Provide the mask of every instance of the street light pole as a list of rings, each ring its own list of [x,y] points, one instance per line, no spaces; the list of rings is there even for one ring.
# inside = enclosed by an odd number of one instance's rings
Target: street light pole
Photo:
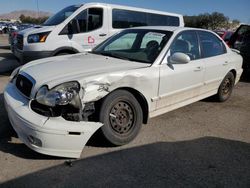
[[[39,16],[39,4],[38,0],[37,1],[37,19]]]

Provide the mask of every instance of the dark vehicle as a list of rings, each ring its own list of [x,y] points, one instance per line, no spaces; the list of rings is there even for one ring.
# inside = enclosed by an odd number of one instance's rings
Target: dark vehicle
[[[250,77],[250,25],[240,25],[240,26],[236,31],[231,37],[229,41],[229,45],[231,48],[239,50],[243,58],[243,72],[245,76]]]
[[[18,25],[17,28],[18,29],[11,29],[9,32],[9,43],[11,46],[12,49],[12,45],[13,46],[18,33],[18,32],[31,27],[36,26],[33,24],[20,24],[22,25]]]

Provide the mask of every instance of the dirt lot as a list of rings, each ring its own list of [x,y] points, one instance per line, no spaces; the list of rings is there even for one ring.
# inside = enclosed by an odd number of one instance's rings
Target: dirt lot
[[[140,187],[250,187],[250,82],[242,81],[237,85],[231,98],[226,103],[219,103],[208,100],[204,100],[152,119],[142,129],[138,137],[130,144],[120,147],[107,147],[96,135],[83,150],[81,158],[72,162],[72,167],[68,159],[52,157],[39,154],[29,149],[19,141],[10,124],[3,103],[3,94],[4,87],[8,81],[8,71],[19,65],[6,46],[2,44],[7,39],[0,36],[0,132],[0,187],[43,187],[47,184],[51,187]]]

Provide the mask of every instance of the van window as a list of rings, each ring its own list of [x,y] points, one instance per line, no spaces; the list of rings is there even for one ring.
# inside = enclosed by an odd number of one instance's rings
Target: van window
[[[134,11],[117,9],[113,9],[112,12],[112,24],[113,28],[127,28],[141,26],[179,26],[179,18],[175,16],[171,16],[165,15],[155,14],[143,12]]]
[[[147,25],[146,20],[146,14],[141,12],[130,11],[126,10],[113,9],[112,14],[113,21],[112,22],[113,28],[127,28],[139,26],[145,26]]]
[[[103,21],[103,9],[101,8],[91,8],[83,11],[75,17],[72,21],[73,33],[82,33],[92,31],[102,27]]]
[[[147,22],[149,26],[179,26],[179,18],[174,16],[168,16],[164,15],[156,14],[147,13]]]
[[[63,9],[45,21],[43,25],[48,26],[57,25],[61,23],[73,13],[81,6],[75,5],[71,6],[70,6]]]

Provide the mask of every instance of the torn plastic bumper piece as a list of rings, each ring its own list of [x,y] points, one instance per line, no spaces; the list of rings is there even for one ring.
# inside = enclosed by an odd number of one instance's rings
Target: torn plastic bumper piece
[[[90,122],[84,121],[78,122],[68,121],[60,117],[54,118],[49,118],[38,114],[31,110],[29,106],[29,100],[22,96],[13,84],[9,83],[6,88],[4,93],[5,105],[6,109],[8,113],[9,119],[20,140],[33,150],[38,152],[44,154],[63,157],[75,158],[79,158],[81,154],[82,150],[89,139],[102,125],[102,123],[96,122]]]

